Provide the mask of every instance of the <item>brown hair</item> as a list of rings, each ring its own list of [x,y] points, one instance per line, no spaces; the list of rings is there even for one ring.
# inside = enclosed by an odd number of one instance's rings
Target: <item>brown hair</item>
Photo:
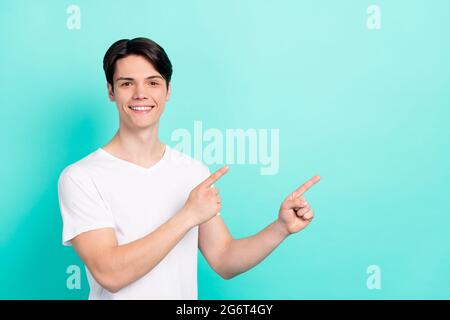
[[[113,82],[113,77],[115,70],[116,61],[130,55],[139,55],[147,59],[166,81],[167,88],[168,87],[172,74],[172,65],[164,49],[155,42],[147,38],[139,37],[140,38],[128,39],[121,39],[112,44],[105,54],[103,61],[103,67],[107,81],[114,89]]]

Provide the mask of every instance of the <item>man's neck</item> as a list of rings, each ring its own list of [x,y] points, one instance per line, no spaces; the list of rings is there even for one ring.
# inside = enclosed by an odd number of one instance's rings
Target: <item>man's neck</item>
[[[103,147],[104,150],[117,157],[143,167],[150,167],[161,159],[164,152],[164,144],[161,143],[158,136],[158,125],[137,131],[136,130],[132,131],[122,125],[109,143]]]

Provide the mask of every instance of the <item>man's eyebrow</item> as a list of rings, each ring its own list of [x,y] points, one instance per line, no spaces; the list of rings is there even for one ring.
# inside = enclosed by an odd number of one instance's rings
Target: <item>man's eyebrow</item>
[[[129,77],[120,77],[115,80],[117,81],[121,81],[119,80],[128,81],[133,81],[136,79]],[[148,80],[155,79],[159,79],[163,80],[164,78],[158,75],[152,75],[154,76],[150,76],[144,79]]]

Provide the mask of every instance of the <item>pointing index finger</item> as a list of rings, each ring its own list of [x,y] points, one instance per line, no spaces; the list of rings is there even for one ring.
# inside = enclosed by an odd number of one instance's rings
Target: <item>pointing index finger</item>
[[[210,187],[216,182],[225,174],[228,172],[229,168],[228,166],[224,166],[209,176],[202,184],[203,187]]]
[[[316,175],[303,184],[298,188],[294,191],[294,196],[296,197],[300,196],[304,193],[320,180],[320,176]]]

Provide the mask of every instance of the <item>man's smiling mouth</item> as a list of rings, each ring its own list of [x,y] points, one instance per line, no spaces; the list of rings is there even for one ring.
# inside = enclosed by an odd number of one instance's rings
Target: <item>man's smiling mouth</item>
[[[129,105],[128,108],[136,112],[148,112],[152,110],[155,106],[153,105]]]

